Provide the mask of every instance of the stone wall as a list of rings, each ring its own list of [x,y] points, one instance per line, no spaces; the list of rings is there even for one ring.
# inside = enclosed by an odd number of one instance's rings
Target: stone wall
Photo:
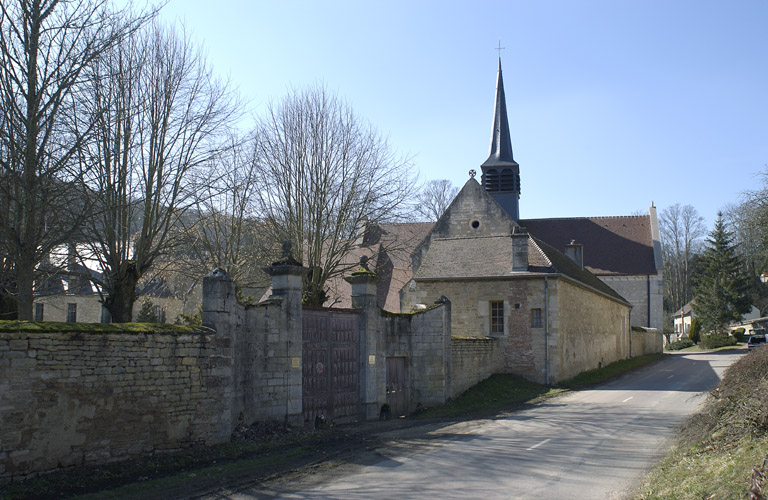
[[[258,304],[243,304],[238,300],[235,282],[225,273],[214,273],[203,280],[203,324],[215,330],[219,336],[230,339],[233,349],[231,419],[235,424],[276,419],[284,420],[296,425],[303,424],[302,409],[302,325],[301,276],[303,268],[289,265],[270,268],[273,275],[273,290],[271,299]]]
[[[405,357],[408,361],[406,366],[409,396],[409,410],[413,411],[421,407],[428,407],[442,404],[451,396],[453,383],[451,365],[451,339],[450,328],[451,304],[446,302],[426,310],[408,314],[381,313],[380,318],[379,331],[384,341],[384,356],[389,357]],[[386,371],[379,383],[381,401],[386,402]]]
[[[660,270],[658,275],[640,276],[600,276],[600,279],[612,288],[633,305],[630,317],[632,326],[637,326],[655,328],[661,330],[663,326],[663,276]],[[649,315],[649,299],[650,301],[650,318]]]
[[[631,329],[631,357],[635,357],[650,354],[659,353],[663,352],[664,338],[660,331],[653,329],[643,331],[641,330]]]
[[[558,304],[557,349],[552,354],[557,360],[557,371],[550,374],[552,383],[568,379],[584,371],[599,368],[621,359],[629,358],[629,307],[597,293],[585,293],[583,288],[566,280],[561,279],[556,282],[556,289],[549,287]]]
[[[207,332],[193,335],[88,333],[0,333],[0,479],[19,478],[37,472],[77,465],[96,464],[160,450],[171,450],[195,444],[209,444],[228,441],[231,431],[229,402],[232,372],[231,342]]]
[[[455,398],[478,383],[494,374],[503,372],[504,362],[498,339],[492,338],[464,338],[452,337],[451,342],[451,360],[452,364],[451,377],[452,383],[450,397]]]

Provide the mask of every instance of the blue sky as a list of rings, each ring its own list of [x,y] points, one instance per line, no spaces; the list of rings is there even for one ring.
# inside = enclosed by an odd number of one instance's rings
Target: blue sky
[[[694,205],[711,227],[718,210],[740,198],[740,192],[759,187],[768,157],[768,2],[739,0],[483,1],[250,1],[218,0],[212,9],[210,0],[171,0],[161,15],[167,20],[183,20],[189,33],[205,47],[215,72],[230,79],[248,102],[249,112],[258,116],[268,102],[282,99],[288,89],[322,82],[349,102],[355,111],[381,131],[397,151],[413,156],[414,166],[425,180],[447,178],[460,187],[488,156],[493,108],[499,39],[514,155],[520,165],[522,189],[520,208],[522,218],[625,215],[646,211],[652,200],[660,210],[675,203]]]

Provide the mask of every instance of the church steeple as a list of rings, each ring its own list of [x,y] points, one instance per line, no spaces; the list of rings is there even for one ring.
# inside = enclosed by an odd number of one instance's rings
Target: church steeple
[[[481,165],[482,173],[482,185],[507,212],[516,221],[519,217],[519,204],[520,188],[519,165],[514,161],[510,137],[501,65],[501,59],[499,58],[495,106],[489,158]]]

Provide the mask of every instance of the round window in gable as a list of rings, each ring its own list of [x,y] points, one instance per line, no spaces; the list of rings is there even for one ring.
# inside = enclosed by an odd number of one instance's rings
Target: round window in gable
[[[480,222],[476,220],[474,220],[471,224],[472,228],[476,229],[480,226]]]

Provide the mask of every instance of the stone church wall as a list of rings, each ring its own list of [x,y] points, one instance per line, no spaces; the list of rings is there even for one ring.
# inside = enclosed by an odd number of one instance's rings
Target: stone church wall
[[[429,304],[442,294],[451,301],[451,332],[454,338],[465,339],[495,338],[494,342],[485,347],[496,351],[491,354],[482,354],[494,363],[487,367],[488,375],[482,378],[472,377],[475,383],[493,373],[514,373],[538,382],[545,382],[545,341],[544,326],[531,328],[531,309],[544,309],[544,279],[520,279],[511,280],[422,281],[407,297],[403,309],[407,310],[417,303]],[[490,334],[490,305],[491,301],[504,301],[505,334]],[[460,367],[453,366],[454,379],[459,376]],[[475,368],[469,367],[470,373]],[[478,373],[486,372],[481,369]]]
[[[654,328],[662,330],[663,326],[663,281],[661,271],[658,275],[644,276],[600,276],[601,280],[616,291],[633,305],[631,313],[631,326],[638,326]],[[649,294],[650,287],[651,314],[650,319],[648,310]]]
[[[208,332],[191,335],[96,333],[0,333],[0,480],[23,477],[33,473],[71,466],[102,463],[151,452],[175,449],[196,444],[209,444],[227,441],[231,433],[229,401],[232,373],[231,341]]]
[[[551,383],[569,379],[584,371],[599,368],[621,359],[629,358],[629,308],[615,301],[595,293],[585,293],[584,289],[566,280],[557,280],[557,302],[559,309],[557,336],[557,350],[553,354],[557,360],[557,373],[552,374]]]

